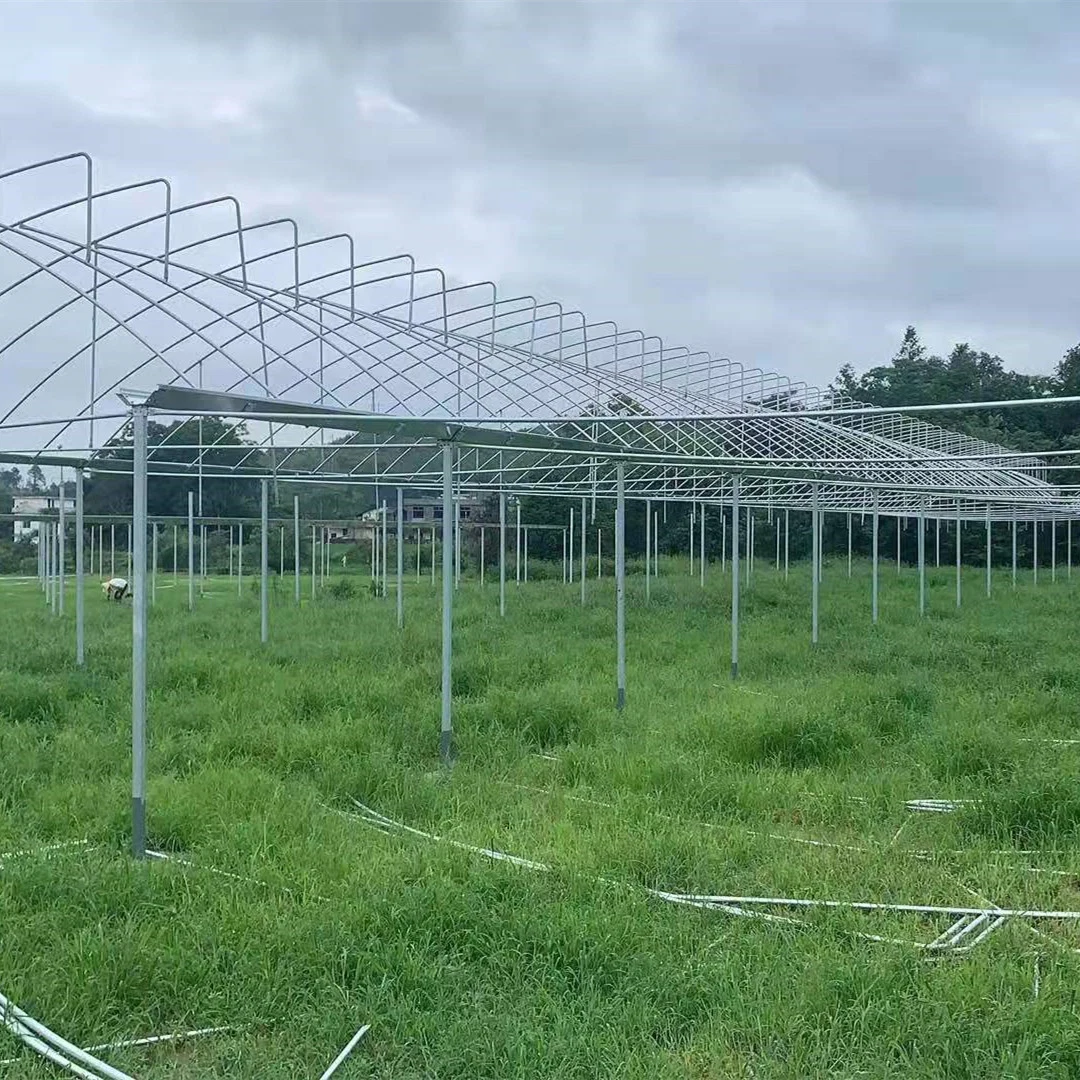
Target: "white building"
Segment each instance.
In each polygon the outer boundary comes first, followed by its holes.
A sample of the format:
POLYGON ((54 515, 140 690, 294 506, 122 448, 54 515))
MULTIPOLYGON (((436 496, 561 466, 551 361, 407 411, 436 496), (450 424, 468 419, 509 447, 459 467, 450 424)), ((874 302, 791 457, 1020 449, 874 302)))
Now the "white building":
POLYGON ((17 516, 13 523, 13 537, 15 541, 26 539, 36 541, 40 515, 53 516, 58 514, 62 502, 65 513, 73 513, 75 508, 74 498, 51 495, 28 495, 13 497, 12 513, 17 516))

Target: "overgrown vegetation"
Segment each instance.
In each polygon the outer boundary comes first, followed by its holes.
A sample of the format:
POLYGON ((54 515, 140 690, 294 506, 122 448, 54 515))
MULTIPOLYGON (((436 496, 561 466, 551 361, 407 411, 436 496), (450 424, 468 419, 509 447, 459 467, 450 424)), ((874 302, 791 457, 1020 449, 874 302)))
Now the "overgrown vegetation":
MULTIPOLYGON (((740 683, 727 681, 728 581, 713 564, 703 591, 679 562, 666 563, 647 607, 641 577, 630 580, 628 709, 615 714, 612 581, 589 581, 587 605, 557 580, 510 586, 506 621, 498 618, 497 587, 466 578, 456 599, 455 718, 460 761, 449 775, 437 762, 439 655, 437 588, 409 580, 404 633, 395 630, 394 601, 339 587, 295 610, 288 587, 274 594, 271 645, 260 649, 257 596, 218 578, 189 615, 184 584, 162 574, 150 624, 150 842, 195 864, 134 863, 127 855, 130 759, 130 611, 89 594, 87 669, 72 670, 73 624, 52 619, 33 583, 0 582, 0 852, 86 837, 92 847, 0 860, 0 990, 81 1044, 187 1028, 237 1023, 242 1030, 183 1047, 116 1051, 104 1056, 141 1077, 315 1077, 362 1022, 374 1027, 341 1076, 396 1077, 1073 1077, 1080 1069, 1075 1019, 1076 933, 1062 923, 1040 938, 1015 922, 962 958, 934 963, 906 945, 871 945, 851 929, 929 941, 943 926, 905 917, 821 913, 805 930, 661 904, 638 888, 919 902, 1078 909, 1079 747, 1039 740, 1077 738, 1073 583, 1000 579, 989 601, 974 570, 957 613, 951 572, 930 572, 930 616, 918 619, 913 575, 883 574, 881 625, 870 629, 868 567, 826 566, 820 646, 809 646, 809 581, 800 567, 787 583, 762 561, 749 588, 740 683), (382 833, 346 816, 356 800, 430 833, 543 861, 553 869, 536 873, 422 838, 382 833), (954 815, 912 815, 905 799, 975 799, 954 815), (262 884, 197 870, 211 866, 262 884)), ((5 1076, 51 1075, 5 1036, 18 1061, 5 1076)))

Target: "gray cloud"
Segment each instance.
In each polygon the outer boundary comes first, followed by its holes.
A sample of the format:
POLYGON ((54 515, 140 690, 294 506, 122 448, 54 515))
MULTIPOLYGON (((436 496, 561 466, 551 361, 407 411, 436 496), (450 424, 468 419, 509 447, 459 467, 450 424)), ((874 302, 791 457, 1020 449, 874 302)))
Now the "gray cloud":
POLYGON ((0 166, 81 147, 96 153, 111 181, 167 174, 188 199, 232 191, 258 212, 293 214, 312 230, 354 232, 360 249, 376 256, 408 249, 461 280, 494 278, 503 289, 553 296, 590 314, 803 379, 826 383, 843 361, 863 368, 888 357, 908 321, 923 327, 936 350, 965 338, 1021 367, 1046 370, 1078 336, 1071 287, 1080 263, 1068 224, 1080 210, 1080 83, 1071 63, 1080 42, 1080 20, 1068 4, 750 3, 464 0, 456 2, 158 2, 8 5, 0 48, 0 166))

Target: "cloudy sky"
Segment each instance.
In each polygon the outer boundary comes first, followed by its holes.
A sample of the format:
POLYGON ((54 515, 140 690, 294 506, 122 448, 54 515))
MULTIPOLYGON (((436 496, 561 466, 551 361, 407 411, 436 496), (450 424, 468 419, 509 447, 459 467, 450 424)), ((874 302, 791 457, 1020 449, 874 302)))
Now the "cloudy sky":
POLYGON ((493 279, 508 290, 530 292, 698 348, 824 384, 844 361, 861 370, 889 358, 909 321, 938 352, 963 339, 1025 370, 1047 370, 1080 335, 1077 312, 1080 253, 1080 6, 1070 2, 922 3, 758 0, 389 0, 149 0, 145 3, 5 0, 0 6, 0 169, 81 148, 96 156, 104 184, 166 175, 184 200, 232 192, 256 213, 294 215, 310 230, 352 233, 369 257, 408 251, 462 280, 493 279))

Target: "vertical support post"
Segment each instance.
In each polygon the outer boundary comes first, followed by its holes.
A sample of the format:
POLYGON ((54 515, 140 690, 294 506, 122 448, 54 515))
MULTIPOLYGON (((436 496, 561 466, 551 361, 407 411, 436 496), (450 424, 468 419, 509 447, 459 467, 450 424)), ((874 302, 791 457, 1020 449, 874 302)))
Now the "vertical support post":
POLYGON ((522 543, 521 520, 521 507, 520 500, 517 500, 515 508, 515 580, 516 584, 521 584, 522 543))
POLYGON ((61 480, 59 488, 57 546, 57 556, 58 614, 63 617, 65 605, 66 577, 66 546, 65 489, 63 481, 63 470, 61 469, 60 476, 61 480))
POLYGON ((991 597, 992 587, 992 567, 991 524, 990 511, 988 506, 986 517, 986 594, 988 598, 991 597))
MULTIPOLYGON (((567 537, 566 528, 561 528, 561 563, 562 581, 564 585, 567 584, 567 569, 566 565, 567 545, 567 537)), ((481 554, 483 551, 483 529, 481 526, 481 554)), ((481 585, 483 585, 483 566, 481 561, 481 585)))
POLYGON ((925 555, 925 519, 924 506, 921 502, 917 520, 918 534, 917 544, 918 558, 919 588, 919 616, 925 616, 926 606, 925 555))
POLYGON ((283 579, 284 573, 284 561, 285 539, 285 527, 282 525, 279 530, 279 579, 283 579))
POLYGON ((244 532, 243 525, 241 522, 238 527, 237 567, 237 593, 238 597, 242 597, 243 564, 243 552, 244 532))
MULTIPOLYGON (((76 558, 75 562, 76 584, 75 604, 76 608, 76 664, 81 667, 84 663, 85 628, 84 623, 85 601, 84 552, 83 538, 84 528, 84 474, 82 468, 75 468, 75 512, 76 558)), ((94 531, 91 527, 91 539, 94 531)))
POLYGON ((587 532, 586 523, 586 498, 581 498, 580 519, 580 605, 585 606, 586 596, 587 532))
POLYGON ((754 518, 751 507, 747 505, 746 514, 747 518, 746 533, 746 582, 748 586, 751 582, 754 568, 755 543, 754 528, 754 518))
POLYGON ((779 575, 781 563, 781 520, 778 513, 775 517, 775 571, 779 575))
POLYGON ((1071 581, 1072 560, 1071 537, 1071 517, 1067 521, 1067 579, 1071 581))
POLYGON ((454 577, 455 589, 460 588, 461 570, 461 535, 460 495, 454 501, 454 577))
MULTIPOLYGON (((568 543, 569 557, 569 571, 568 582, 573 585, 574 579, 574 537, 575 511, 571 505, 569 512, 569 539, 568 543)), ((648 573, 648 560, 646 560, 646 573, 648 573)))
POLYGON ((134 450, 133 473, 133 504, 134 562, 132 607, 133 617, 132 652, 132 835, 133 853, 136 858, 144 858, 146 849, 145 804, 146 774, 146 717, 147 695, 146 683, 147 607, 146 581, 147 471, 147 432, 148 408, 140 404, 133 407, 133 432, 134 450))
POLYGON ((442 445, 442 483, 443 493, 442 548, 442 649, 440 757, 444 765, 450 765, 452 758, 452 619, 454 586, 453 575, 453 521, 454 509, 453 486, 453 448, 448 442, 442 445))
POLYGON ((812 644, 818 643, 819 618, 819 599, 820 579, 819 566, 821 555, 821 535, 819 525, 819 488, 815 482, 812 486, 812 602, 812 644))
MULTIPOLYGON (((653 521, 654 564, 654 576, 658 581, 659 575, 659 512, 654 510, 653 521)), ((583 566, 584 564, 584 556, 583 558, 583 566)))
POLYGON ((941 519, 939 515, 935 519, 935 567, 940 569, 940 546, 941 524, 941 519))
POLYGON ((597 530, 597 580, 601 579, 602 575, 602 531, 599 527, 597 530))
POLYGON ((397 585, 396 605, 397 625, 400 630, 404 627, 403 583, 404 563, 404 519, 403 492, 399 486, 396 493, 397 497, 396 514, 396 561, 397 585))
POLYGON ((293 514, 294 534, 294 605, 299 606, 301 602, 300 539, 299 496, 294 494, 293 514))
POLYGON ((1051 582, 1056 584, 1057 545, 1056 538, 1056 518, 1051 518, 1051 582))
POLYGON ((700 582, 701 588, 705 588, 705 567, 706 563, 705 552, 705 503, 699 504, 699 566, 700 582))
POLYGON ((523 565, 523 581, 528 582, 528 566, 529 544, 529 527, 526 525, 523 530, 524 534, 523 565))
POLYGON ((194 492, 188 491, 188 601, 189 611, 194 611, 194 588, 194 492))
POLYGON ((371 558, 370 575, 372 583, 377 587, 377 572, 378 558, 377 554, 378 540, 378 534, 377 507, 374 515, 376 515, 371 524, 371 535, 370 552, 371 558))
POLYGON ((1033 584, 1038 585, 1038 521, 1033 519, 1032 524, 1033 550, 1033 584))
POLYGON ((505 603, 506 595, 506 492, 500 488, 499 497, 499 565, 500 591, 499 596, 500 616, 505 618, 506 608, 505 603))
POLYGON ((739 474, 732 476, 732 519, 731 576, 731 676, 733 680, 738 679, 739 647, 739 603, 740 581, 738 531, 739 511, 739 474))
MULTIPOLYGON (((381 528, 382 532, 381 543, 381 596, 385 599, 387 595, 387 567, 388 545, 388 509, 387 502, 384 498, 382 505, 382 519, 381 528)), ((460 548, 459 550, 458 572, 460 576, 460 548)))
POLYGON ((879 594, 879 493, 875 489, 874 496, 872 522, 872 624, 876 625, 878 621, 879 594))
POLYGON ((151 605, 156 607, 156 586, 158 551, 158 525, 155 521, 151 526, 152 533, 151 564, 151 605))
POLYGON ((817 516, 818 520, 818 575, 819 585, 823 580, 823 550, 824 528, 824 510, 819 508, 817 516))
POLYGON ((260 639, 263 644, 268 643, 269 629, 268 615, 269 597, 268 574, 269 544, 269 521, 268 517, 269 499, 269 480, 261 479, 260 509, 260 639))
POLYGON ((962 526, 960 512, 960 503, 958 499, 957 505, 956 528, 956 607, 960 609, 961 603, 961 572, 962 550, 962 526))
POLYGON ((431 532, 431 566, 430 570, 432 587, 435 585, 436 577, 436 559, 437 537, 436 529, 433 525, 431 532))
POLYGON ((46 602, 52 612, 56 613, 55 578, 54 574, 55 568, 55 525, 50 519, 46 524, 46 602))
POLYGON ((722 574, 726 574, 727 570, 726 562, 727 542, 727 516, 724 512, 723 506, 721 504, 721 570, 722 574))
POLYGON ((897 575, 899 578, 901 571, 901 543, 902 517, 898 514, 896 520, 896 557, 897 575))
POLYGON ((418 526, 415 533, 416 551, 416 579, 418 585, 421 579, 421 564, 422 532, 420 527, 418 526))
POLYGON ((317 528, 314 524, 311 528, 311 595, 313 600, 316 594, 317 574, 317 528))
POLYGON ((692 501, 690 511, 688 537, 689 569, 689 576, 692 578, 694 574, 694 538, 696 518, 695 515, 695 505, 692 501))
POLYGON ((1012 533, 1011 537, 1012 549, 1012 586, 1015 590, 1017 583, 1017 520, 1014 513, 1012 520, 1012 533))
POLYGON ((651 601, 652 551, 652 521, 651 500, 647 499, 645 516, 646 536, 645 579, 645 593, 647 602, 651 601))
POLYGON ((785 508, 784 521, 784 580, 787 581, 789 576, 790 536, 790 510, 785 508))
POLYGON ((115 577, 115 523, 110 526, 110 577, 115 577))
POLYGON ((174 584, 178 576, 178 530, 175 523, 172 528, 172 542, 173 564, 172 572, 174 584))
POLYGON ((94 563, 95 539, 95 531, 92 525, 89 531, 89 565, 91 574, 93 573, 94 563))
POLYGON ((617 695, 616 708, 621 711, 625 705, 626 676, 625 639, 625 465, 621 461, 616 464, 615 566, 616 592, 617 682, 617 695))
POLYGON ((852 515, 850 511, 847 514, 847 564, 848 578, 852 578, 852 566, 853 556, 852 551, 853 547, 852 524, 852 515))

